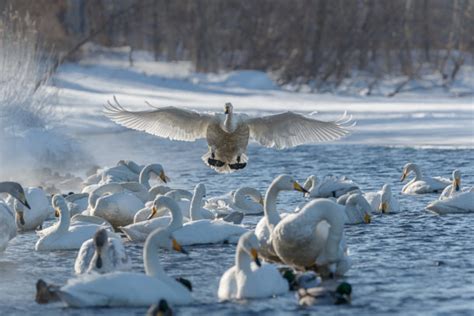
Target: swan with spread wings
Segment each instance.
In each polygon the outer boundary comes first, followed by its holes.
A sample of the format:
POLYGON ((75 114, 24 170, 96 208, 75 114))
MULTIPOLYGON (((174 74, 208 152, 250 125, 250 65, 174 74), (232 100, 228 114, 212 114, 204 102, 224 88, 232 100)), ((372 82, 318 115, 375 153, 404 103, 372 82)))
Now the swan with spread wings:
POLYGON ((266 147, 281 149, 293 147, 303 144, 336 140, 349 134, 351 117, 345 114, 337 121, 323 121, 317 120, 310 116, 301 115, 290 111, 279 114, 257 117, 251 117, 244 114, 235 114, 231 103, 225 103, 224 113, 202 113, 170 106, 141 111, 129 111, 122 107, 114 96, 114 104, 108 102, 104 109, 105 115, 115 122, 123 126, 173 140, 186 141, 194 141, 205 137, 209 147, 208 152, 201 158, 210 167, 221 173, 232 172, 246 167, 248 158, 246 154, 249 139, 253 139, 266 147))

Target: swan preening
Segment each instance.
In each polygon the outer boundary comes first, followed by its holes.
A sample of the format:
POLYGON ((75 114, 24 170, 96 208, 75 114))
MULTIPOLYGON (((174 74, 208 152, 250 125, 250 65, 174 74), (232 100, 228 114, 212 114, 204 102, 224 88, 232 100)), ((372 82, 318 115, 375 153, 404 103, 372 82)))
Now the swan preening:
POLYGON ((115 122, 126 127, 146 132, 160 137, 183 141, 192 141, 203 138, 207 140, 209 150, 203 157, 203 161, 210 167, 219 172, 230 172, 245 168, 248 159, 246 153, 249 139, 253 139, 266 147, 282 149, 310 143, 335 140, 349 134, 348 125, 352 119, 344 115, 340 120, 327 122, 317 120, 312 117, 290 112, 260 117, 250 117, 244 114, 237 114, 233 112, 233 107, 230 103, 226 103, 223 114, 219 113, 203 113, 172 107, 164 107, 143 111, 129 111, 123 108, 114 97, 115 104, 109 103, 105 107, 105 115, 115 122))

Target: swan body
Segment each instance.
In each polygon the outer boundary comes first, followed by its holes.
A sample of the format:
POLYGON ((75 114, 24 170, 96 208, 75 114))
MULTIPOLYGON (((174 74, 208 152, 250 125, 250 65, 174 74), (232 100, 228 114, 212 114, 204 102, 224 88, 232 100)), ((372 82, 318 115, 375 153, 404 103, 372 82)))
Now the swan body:
POLYGON ((437 200, 429 204, 426 208, 431 211, 432 211, 441 215, 455 213, 469 213, 474 212, 474 188, 470 188, 472 189, 469 191, 458 193, 451 197, 441 200, 437 200))
POLYGON ((380 191, 374 192, 365 193, 364 196, 371 206, 372 212, 391 213, 395 213, 400 211, 400 207, 398 199, 392 194, 391 186, 389 184, 385 184, 380 191))
POLYGON ((345 177, 327 176, 325 177, 319 182, 316 176, 312 175, 307 178, 304 184, 304 188, 309 191, 308 195, 312 198, 337 198, 351 191, 358 190, 359 186, 351 180, 345 177))
POLYGON ((280 222, 281 218, 279 213, 276 208, 276 200, 279 192, 295 190, 305 193, 308 192, 289 175, 280 175, 273 180, 266 192, 264 200, 264 215, 257 225, 255 230, 255 234, 260 243, 260 250, 259 252, 264 259, 268 261, 278 262, 282 261, 278 257, 273 247, 272 240, 272 233, 275 226, 280 222))
POLYGON ((219 282, 218 296, 220 300, 261 298, 271 297, 289 292, 289 285, 286 279, 282 277, 276 266, 269 264, 261 265, 257 255, 259 248, 259 242, 253 232, 247 232, 240 237, 236 250, 235 261, 235 265, 224 273, 219 282), (253 265, 252 261, 256 262, 253 265))
POLYGON ((105 274, 85 274, 69 281, 58 292, 59 298, 69 306, 74 307, 96 307, 100 306, 119 307, 136 306, 147 307, 163 299, 172 304, 180 305, 191 303, 193 299, 188 289, 183 285, 171 277, 167 276, 160 264, 158 250, 159 248, 172 249, 179 251, 184 251, 173 237, 169 229, 164 228, 157 230, 150 235, 145 242, 143 258, 145 267, 145 273, 123 272, 118 271, 105 274))
MULTIPOLYGON (((15 221, 15 217, 13 212, 10 208, 7 203, 0 199, 0 252, 3 252, 6 248, 9 241, 15 237, 17 233, 17 229, 15 221)), ((27 201, 24 189, 21 185, 15 182, 0 182, 0 193, 5 193, 19 201, 28 208, 30 207, 27 201)))
POLYGON ((259 191, 253 188, 249 187, 242 187, 238 189, 221 196, 208 199, 205 203, 204 208, 214 211, 221 215, 228 214, 233 211, 239 211, 247 215, 259 215, 263 213, 263 198, 259 191))
POLYGON ((33 230, 42 225, 44 221, 53 213, 53 209, 52 209, 44 191, 41 188, 29 187, 24 189, 26 197, 29 203, 30 209, 27 208, 16 199, 10 198, 7 203, 9 203, 11 209, 15 210, 16 214, 15 220, 18 231, 28 231, 33 230))
POLYGON ((130 160, 120 160, 115 167, 107 168, 99 172, 100 178, 99 185, 115 182, 137 182, 141 171, 143 167, 130 160))
POLYGON ((74 267, 76 275, 94 271, 101 274, 116 271, 125 271, 131 269, 131 261, 125 250, 122 241, 114 236, 109 237, 106 229, 99 229, 94 236, 94 238, 85 241, 80 248, 76 258, 74 267))
POLYGON ((35 250, 39 251, 56 250, 76 250, 80 248, 84 242, 92 237, 98 229, 104 228, 109 229, 109 227, 105 225, 99 225, 89 222, 77 222, 72 225, 68 208, 64 198, 58 194, 53 197, 53 205, 56 209, 57 215, 59 215, 59 223, 38 233, 40 237, 35 246, 35 250))
POLYGON ((203 138, 207 140, 209 150, 202 158, 207 165, 219 172, 227 173, 245 168, 248 159, 246 152, 249 139, 255 140, 264 146, 280 149, 292 147, 308 143, 326 141, 338 139, 349 133, 346 124, 351 120, 345 118, 332 122, 326 122, 317 120, 312 117, 289 112, 269 116, 252 118, 243 114, 235 114, 231 103, 226 103, 224 114, 199 113, 174 107, 155 108, 149 111, 138 111, 134 112, 124 109, 114 97, 115 105, 109 102, 105 109, 105 115, 115 122, 123 126, 173 140, 192 141, 203 138))
POLYGON ((403 174, 401 179, 402 183, 411 172, 415 173, 415 178, 408 182, 402 189, 402 193, 407 194, 421 194, 441 192, 451 183, 448 179, 437 177, 431 177, 425 176, 421 173, 421 169, 416 164, 412 163, 407 163, 403 169, 403 174))
POLYGON ((344 224, 347 220, 346 214, 341 206, 327 199, 317 199, 308 203, 300 212, 288 215, 277 224, 271 235, 273 246, 279 258, 285 263, 300 269, 305 269, 313 266, 322 267, 327 266, 330 272, 342 275, 349 269, 345 253, 344 228, 344 224))

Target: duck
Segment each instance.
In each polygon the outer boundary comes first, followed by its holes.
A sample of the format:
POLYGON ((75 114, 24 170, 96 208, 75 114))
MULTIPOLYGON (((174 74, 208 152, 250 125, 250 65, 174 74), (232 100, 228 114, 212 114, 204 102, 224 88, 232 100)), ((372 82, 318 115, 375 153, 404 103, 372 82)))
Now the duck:
POLYGON ((359 189, 359 186, 351 180, 345 177, 338 177, 330 175, 326 176, 319 182, 315 175, 310 175, 305 182, 303 186, 308 192, 308 197, 313 198, 338 198, 343 195, 349 192, 354 191, 359 189))
POLYGON ((224 195, 207 199, 205 202, 204 208, 208 209, 222 215, 227 215, 234 210, 242 212, 245 215, 259 215, 263 214, 263 198, 261 194, 257 189, 250 187, 245 187, 245 186, 233 191, 231 191, 224 195))
POLYGON ((249 231, 241 236, 236 249, 235 260, 235 265, 226 271, 222 276, 219 283, 218 296, 220 300, 234 300, 264 298, 271 297, 289 292, 289 285, 287 280, 283 278, 275 265, 271 264, 266 264, 262 265, 258 257, 259 246, 259 242, 253 231, 249 231))
POLYGON ((30 209, 26 208, 19 200, 11 198, 7 203, 9 203, 11 208, 15 210, 16 215, 15 220, 18 231, 30 231, 42 226, 43 223, 53 212, 45 192, 40 188, 32 187, 24 188, 26 197, 30 204, 29 203, 30 209))
POLYGON ((54 195, 52 198, 52 204, 55 209, 55 215, 59 218, 59 222, 52 226, 37 232, 40 237, 35 246, 36 251, 72 250, 78 250, 86 240, 91 239, 98 229, 104 228, 110 230, 110 226, 96 224, 90 221, 84 222, 76 221, 72 223, 65 199, 60 195, 54 195))
POLYGON ((148 310, 146 316, 172 316, 173 312, 167 301, 164 299, 159 299, 161 300, 157 304, 153 304, 148 310))
POLYGON ((271 235, 275 226, 280 222, 281 218, 279 213, 276 208, 276 202, 279 192, 284 191, 298 191, 306 194, 308 191, 289 175, 283 174, 275 178, 267 190, 264 199, 264 215, 258 223, 255 229, 255 234, 261 245, 259 254, 267 261, 272 262, 281 262, 281 261, 276 254, 273 248, 271 235))
POLYGON ((453 197, 453 196, 462 192, 466 192, 470 191, 470 188, 466 187, 461 188, 461 172, 459 169, 455 169, 452 174, 452 183, 445 188, 441 194, 439 198, 439 200, 447 199, 448 198, 453 197))
POLYGON ((244 169, 247 164, 248 158, 246 153, 249 139, 255 140, 265 147, 280 149, 289 148, 310 143, 336 140, 350 133, 347 125, 352 120, 344 115, 340 120, 327 122, 314 119, 314 117, 290 112, 260 117, 250 117, 244 114, 235 114, 231 103, 225 103, 224 113, 201 113, 174 107, 153 108, 153 110, 137 111, 129 111, 122 107, 114 96, 114 105, 110 101, 104 108, 104 114, 114 122, 128 128, 146 132, 156 136, 181 141, 193 141, 203 138, 207 140, 208 150, 202 157, 203 162, 209 167, 220 173, 228 173, 244 169))
MULTIPOLYGON (((0 252, 3 252, 7 248, 8 242, 16 236, 17 232, 17 227, 15 221, 15 216, 13 212, 10 208, 7 203, 0 199, 0 252)), ((0 182, 0 193, 5 193, 22 203, 26 208, 30 208, 24 189, 19 183, 13 182, 0 182)))
POLYGON ((372 212, 378 212, 384 214, 391 213, 395 213, 400 211, 400 207, 398 199, 392 194, 391 184, 384 184, 381 190, 376 192, 369 192, 364 194, 364 196, 371 206, 372 212))
POLYGON ((130 270, 132 265, 130 258, 127 254, 121 239, 114 237, 116 236, 109 237, 109 231, 101 227, 95 234, 93 238, 85 241, 80 248, 75 261, 74 270, 77 275, 85 273, 89 273, 93 271, 101 274, 108 273, 119 270, 120 271, 130 270))
POLYGON ((462 192, 448 198, 441 200, 436 200, 430 203, 426 208, 428 210, 436 213, 442 215, 456 213, 469 213, 474 212, 474 188, 471 188, 469 191, 462 192))
POLYGON ((184 285, 166 274, 159 262, 159 249, 175 250, 183 253, 187 253, 175 239, 172 232, 169 228, 159 228, 149 235, 144 245, 143 258, 146 273, 117 271, 105 274, 84 274, 69 281, 57 291, 58 296, 67 306, 79 308, 90 307, 147 307, 163 299, 174 305, 181 305, 190 304, 193 300, 189 289, 184 285))
POLYGON ((418 165, 414 163, 407 163, 403 168, 403 173, 401 179, 402 183, 411 172, 415 173, 415 178, 410 181, 403 187, 401 192, 404 194, 416 194, 437 193, 441 192, 450 184, 450 180, 445 178, 424 176, 421 171, 418 165))
POLYGON ((299 305, 303 306, 307 306, 329 304, 339 305, 344 304, 350 304, 352 300, 352 287, 349 283, 344 281, 340 283, 333 282, 329 285, 324 283, 316 287, 308 288, 302 288, 298 289, 298 301, 299 305), (334 284, 336 286, 334 289, 334 284))
POLYGON ((272 244, 277 256, 281 259, 282 262, 299 270, 305 270, 314 268, 321 272, 323 275, 328 274, 329 276, 344 275, 350 267, 350 262, 347 256, 347 250, 345 244, 344 229, 344 225, 347 221, 347 216, 343 207, 328 199, 316 199, 311 201, 298 213, 290 214, 281 220, 274 228, 271 235, 272 244))

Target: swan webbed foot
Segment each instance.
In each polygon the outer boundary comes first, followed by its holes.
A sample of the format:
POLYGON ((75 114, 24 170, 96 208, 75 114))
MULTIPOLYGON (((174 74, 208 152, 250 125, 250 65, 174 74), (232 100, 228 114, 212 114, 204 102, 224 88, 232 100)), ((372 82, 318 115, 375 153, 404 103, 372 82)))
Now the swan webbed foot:
POLYGON ((239 155, 237 158, 237 163, 231 164, 229 164, 230 169, 236 170, 243 169, 246 167, 247 163, 243 163, 239 162, 241 161, 241 159, 239 155))
MULTIPOLYGON (((225 162, 212 158, 208 158, 208 164, 215 167, 223 167, 225 164, 225 162)), ((214 156, 214 154, 211 155, 214 156)))

